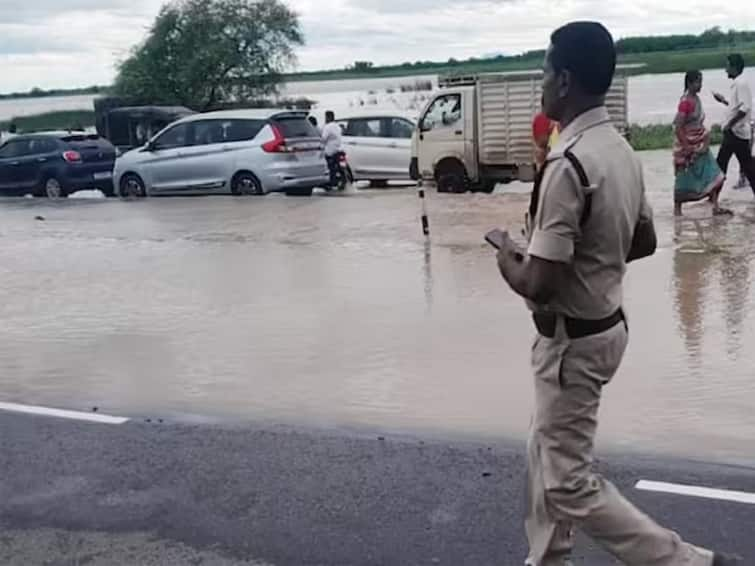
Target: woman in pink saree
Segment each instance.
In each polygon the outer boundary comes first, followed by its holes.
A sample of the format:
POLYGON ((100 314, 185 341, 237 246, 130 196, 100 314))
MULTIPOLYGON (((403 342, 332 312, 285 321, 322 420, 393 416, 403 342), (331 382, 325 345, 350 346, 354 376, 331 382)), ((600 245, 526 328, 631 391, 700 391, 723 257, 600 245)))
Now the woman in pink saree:
POLYGON ((732 213, 719 205, 719 197, 724 184, 725 178, 710 150, 710 133, 704 126, 705 116, 699 94, 702 88, 702 74, 698 71, 689 71, 685 77, 685 92, 680 101, 674 123, 675 129, 675 139, 673 157, 676 177, 674 194, 675 216, 682 215, 682 204, 707 199, 713 204, 713 212, 717 215, 732 213))

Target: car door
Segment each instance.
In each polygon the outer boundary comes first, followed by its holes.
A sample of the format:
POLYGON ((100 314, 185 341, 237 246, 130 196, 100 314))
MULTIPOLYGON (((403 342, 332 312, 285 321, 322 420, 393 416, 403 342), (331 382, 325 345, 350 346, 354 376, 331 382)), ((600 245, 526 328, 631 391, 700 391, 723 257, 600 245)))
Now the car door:
MULTIPOLYGON (((20 159, 20 164, 18 172, 18 180, 19 188, 26 192, 32 192, 41 188, 46 180, 50 176, 55 176, 54 166, 56 158, 60 158, 57 152, 58 147, 54 140, 47 138, 34 138, 29 140, 29 144, 24 154, 20 159)), ((63 178, 58 180, 62 182, 63 178)))
POLYGON ((24 190, 21 185, 24 174, 22 163, 24 158, 29 151, 29 139, 12 139, 5 143, 0 149, 0 191, 7 193, 20 193, 24 190))
POLYGON ((144 150, 149 156, 144 164, 145 171, 153 192, 158 193, 183 192, 191 182, 191 178, 183 168, 183 159, 185 150, 192 144, 192 129, 190 123, 178 123, 163 132, 153 139, 144 150))
POLYGON ((347 126, 344 137, 344 143, 348 159, 356 178, 365 180, 378 181, 390 178, 390 154, 389 145, 392 141, 387 137, 386 126, 387 120, 379 117, 362 117, 348 120, 347 126))
POLYGON ((388 135, 390 142, 388 146, 390 159, 389 168, 394 179, 409 179, 409 169, 411 161, 411 146, 412 138, 416 125, 407 119, 399 117, 393 117, 388 120, 388 135))
POLYGON ((433 177, 435 165, 441 160, 452 156, 465 164, 466 137, 462 101, 462 93, 453 92, 438 95, 428 107, 419 122, 419 166, 421 174, 425 177, 433 177))
POLYGON ((185 190, 194 193, 208 193, 229 192, 233 155, 231 155, 232 148, 228 142, 227 136, 230 126, 230 120, 215 120, 192 121, 193 132, 192 137, 193 143, 184 147, 181 152, 181 168, 187 183, 185 190))

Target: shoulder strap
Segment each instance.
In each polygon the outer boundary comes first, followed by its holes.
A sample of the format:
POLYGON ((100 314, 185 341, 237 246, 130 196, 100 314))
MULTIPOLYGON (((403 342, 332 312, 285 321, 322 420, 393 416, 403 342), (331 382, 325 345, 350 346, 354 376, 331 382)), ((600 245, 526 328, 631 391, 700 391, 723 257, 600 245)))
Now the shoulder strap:
MULTIPOLYGON (((547 166, 549 162, 547 160, 536 176, 529 207, 530 217, 534 221, 537 212, 542 183, 547 166)), ((569 150, 564 151, 564 157, 569 160, 576 172, 583 190, 591 187, 589 179, 583 166, 577 157, 569 150)), ((584 227, 590 218, 592 210, 592 196, 591 192, 586 192, 583 212, 580 221, 580 227, 584 227)))
MULTIPOLYGON (((577 174, 583 189, 589 189, 591 185, 585 170, 581 163, 571 150, 565 150, 564 155, 570 162, 574 168, 577 174)), ((592 194, 590 191, 586 191, 583 212, 580 221, 580 227, 584 227, 590 218, 592 210, 592 194)))

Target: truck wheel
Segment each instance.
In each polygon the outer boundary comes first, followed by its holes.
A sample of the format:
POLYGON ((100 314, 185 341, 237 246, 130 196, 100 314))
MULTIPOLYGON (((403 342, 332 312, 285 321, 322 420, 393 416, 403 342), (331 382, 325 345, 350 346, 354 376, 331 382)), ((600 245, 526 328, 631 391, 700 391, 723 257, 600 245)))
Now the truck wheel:
POLYGON ((453 193, 458 194, 467 192, 468 188, 468 182, 465 169, 461 164, 455 161, 447 161, 438 165, 435 176, 436 178, 437 189, 439 193, 453 193))

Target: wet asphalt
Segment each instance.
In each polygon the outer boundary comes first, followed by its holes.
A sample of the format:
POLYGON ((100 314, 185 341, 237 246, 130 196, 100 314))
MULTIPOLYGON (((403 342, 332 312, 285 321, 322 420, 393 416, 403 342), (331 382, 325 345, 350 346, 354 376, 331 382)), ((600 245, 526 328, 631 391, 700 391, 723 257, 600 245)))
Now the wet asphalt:
MULTIPOLYGON (((278 426, 229 426, 134 422, 118 426, 83 423, 0 413, 0 478, 0 563, 18 565, 165 565, 386 566, 432 565, 511 566, 522 564, 526 549, 522 525, 524 468, 522 445, 374 435, 341 430, 300 430, 278 426)), ((755 506, 643 492, 632 489, 638 480, 664 481, 755 492, 755 475, 751 469, 641 456, 602 454, 597 466, 643 509, 697 544, 739 552, 749 565, 755 564, 755 506)), ((615 563, 583 539, 576 550, 577 565, 603 566, 615 563)))
MULTIPOLYGON (((412 194, 386 190, 340 199, 236 201, 232 199, 161 199, 142 203, 0 202, 0 314, 0 385, 2 400, 87 410, 93 406, 136 419, 118 427, 0 413, 0 565, 186 565, 517 565, 523 563, 523 436, 531 403, 525 352, 531 336, 522 304, 503 290, 480 234, 493 225, 518 226, 526 194, 431 198, 432 242, 423 242, 412 194)), ((747 566, 755 565, 755 506, 635 491, 639 479, 755 492, 751 366, 755 319, 751 318, 753 249, 750 236, 755 219, 750 194, 727 192, 725 200, 738 214, 730 221, 713 220, 704 206, 691 207, 681 222, 670 219, 667 155, 643 156, 663 243, 659 256, 631 270, 627 291, 634 335, 624 368, 607 392, 602 414, 599 468, 640 506, 696 544, 741 553, 747 566)), ((576 564, 608 566, 612 560, 581 539, 576 564)))

